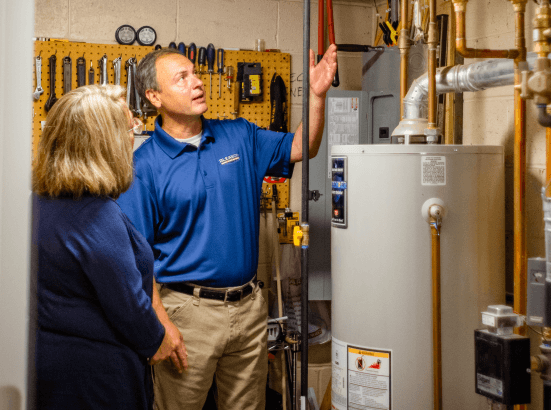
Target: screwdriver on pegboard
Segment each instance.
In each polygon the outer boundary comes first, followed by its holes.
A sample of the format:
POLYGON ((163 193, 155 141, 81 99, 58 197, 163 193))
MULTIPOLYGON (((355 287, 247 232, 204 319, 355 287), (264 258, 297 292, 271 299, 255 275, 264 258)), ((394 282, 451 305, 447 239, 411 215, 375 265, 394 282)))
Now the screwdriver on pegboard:
POLYGON ((203 69, 205 65, 206 57, 206 51, 207 51, 205 47, 201 47, 199 48, 198 57, 198 64, 199 70, 198 74, 201 76, 203 73, 203 69))
POLYGON ((191 42, 188 48, 188 58, 192 63, 195 67, 195 64, 197 56, 197 48, 195 44, 195 43, 191 42))
POLYGON ((210 78, 210 97, 212 100, 212 75, 214 71, 214 70, 215 48, 213 44, 209 43, 207 47, 207 50, 206 55, 208 67, 208 71, 210 78))
POLYGON ((178 45, 178 49, 185 57, 186 53, 186 48, 185 43, 181 42, 178 45))
POLYGON ((224 49, 220 48, 218 49, 217 62, 219 77, 219 98, 221 98, 221 89, 222 75, 224 71, 224 49))

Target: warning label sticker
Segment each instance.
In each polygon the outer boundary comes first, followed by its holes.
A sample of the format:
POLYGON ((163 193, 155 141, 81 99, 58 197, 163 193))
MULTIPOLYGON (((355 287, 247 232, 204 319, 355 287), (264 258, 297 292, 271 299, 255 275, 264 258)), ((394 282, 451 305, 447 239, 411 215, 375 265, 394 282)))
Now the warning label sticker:
POLYGON ((421 160, 421 165, 422 185, 446 185, 446 156, 423 156, 421 160))
POLYGON ((499 397, 503 397, 503 382, 500 380, 484 375, 477 373, 477 388, 483 391, 499 397))
POLYGON ((332 393, 331 397, 332 403, 332 409, 339 410, 346 410, 347 408, 347 348, 346 344, 333 337, 332 340, 332 393))
POLYGON ((333 349, 332 408, 336 410, 359 409, 371 410, 378 409, 391 410, 391 351, 367 348, 348 345, 333 338, 332 351, 333 349), (346 364, 339 358, 346 354, 346 364))

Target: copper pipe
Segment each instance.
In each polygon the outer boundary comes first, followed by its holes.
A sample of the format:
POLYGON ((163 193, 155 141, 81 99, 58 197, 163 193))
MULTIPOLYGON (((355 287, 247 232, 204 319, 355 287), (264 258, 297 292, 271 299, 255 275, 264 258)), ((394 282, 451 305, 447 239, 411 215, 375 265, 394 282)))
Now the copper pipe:
MULTIPOLYGON (((526 101, 520 97, 521 89, 515 86, 514 94, 514 118, 515 128, 514 151, 514 266, 514 311, 521 315, 526 315, 527 297, 527 281, 526 272, 527 266, 526 243, 526 207, 525 203, 526 179, 526 101)), ((515 44, 519 53, 515 61, 515 85, 521 84, 521 77, 519 63, 526 61, 526 45, 524 33, 526 0, 513 0, 515 11, 515 29, 516 33, 515 44)), ((522 335, 526 332, 525 327, 519 327, 517 333, 522 335)))
POLYGON ((438 33, 436 19, 436 0, 430 0, 429 5, 429 19, 428 42, 428 76, 429 80, 428 103, 428 129, 437 129, 437 112, 436 83, 435 77, 436 75, 436 54, 438 42, 438 33))
MULTIPOLYGON (((526 102, 520 96, 520 90, 515 90, 514 95, 515 108, 514 112, 515 122, 514 157, 514 311, 521 315, 526 315, 527 291, 527 282, 525 273, 527 268, 526 251, 525 188, 526 180, 525 176, 526 170, 526 102)), ((520 74, 515 72, 515 81, 517 85, 520 81, 520 74)), ((520 327, 519 335, 525 333, 524 327, 520 327)))
POLYGON ((407 92, 408 63, 410 43, 408 25, 408 0, 402 0, 401 5, 401 28, 398 43, 400 51, 400 102, 401 100, 400 109, 400 118, 403 119, 404 115, 404 107, 403 102, 407 92))
POLYGON ((468 0, 453 0, 455 13, 456 25, 456 49, 459 54, 465 58, 508 58, 513 59, 518 56, 518 50, 514 49, 508 50, 501 50, 479 49, 467 48, 466 44, 465 23, 466 5, 468 0))
MULTIPOLYGON (((551 181, 551 128, 547 127, 546 130, 546 183, 550 183, 548 182, 551 181)), ((549 192, 545 192, 547 193, 545 194, 549 196, 549 192)))
MULTIPOLYGON (((527 305, 527 263, 526 240, 526 207, 525 202, 526 180, 526 101, 520 97, 521 91, 518 86, 521 82, 520 64, 526 61, 526 44, 524 32, 525 24, 525 12, 527 0, 512 0, 515 12, 515 45, 518 51, 515 62, 514 115, 515 130, 514 149, 514 311, 521 315, 526 315, 527 305)), ((526 335, 526 325, 515 329, 515 334, 526 335)), ((516 410, 525 410, 526 406, 517 404, 516 410)))
POLYGON ((433 402, 433 410, 442 410, 442 358, 441 335, 441 293, 440 270, 440 228, 439 221, 431 216, 430 222, 432 238, 432 252, 431 256, 432 270, 432 308, 433 330, 432 339, 433 337, 433 390, 434 395, 433 402))

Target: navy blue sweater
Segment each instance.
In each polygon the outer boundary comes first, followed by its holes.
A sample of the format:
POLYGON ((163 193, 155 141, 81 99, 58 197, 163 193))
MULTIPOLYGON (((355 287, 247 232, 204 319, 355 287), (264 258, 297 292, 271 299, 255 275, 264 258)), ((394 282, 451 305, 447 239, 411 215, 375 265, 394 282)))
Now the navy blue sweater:
POLYGON ((38 259, 38 325, 36 359, 38 392, 41 408, 108 408, 146 408, 148 399, 144 391, 147 377, 147 357, 153 356, 158 349, 164 336, 164 329, 151 306, 153 271, 153 256, 151 248, 112 199, 87 196, 79 200, 66 198, 56 199, 35 197, 33 243, 38 259), (121 401, 116 405, 113 400, 121 401))

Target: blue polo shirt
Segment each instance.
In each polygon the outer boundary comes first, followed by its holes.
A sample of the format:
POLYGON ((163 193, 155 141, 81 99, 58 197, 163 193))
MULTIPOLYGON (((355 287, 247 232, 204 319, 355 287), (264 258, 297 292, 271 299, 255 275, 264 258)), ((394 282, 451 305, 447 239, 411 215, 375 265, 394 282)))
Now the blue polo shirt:
POLYGON ((273 176, 290 177, 293 169, 290 158, 294 134, 266 131, 243 119, 231 120, 207 120, 203 118, 203 135, 199 147, 177 141, 162 129, 160 115, 156 120, 154 134, 134 152, 135 177, 131 188, 118 198, 119 205, 153 248, 155 259, 155 275, 159 283, 178 282, 191 282, 213 287, 239 286, 249 281, 255 274, 258 266, 260 202, 263 177, 267 175, 273 176))

